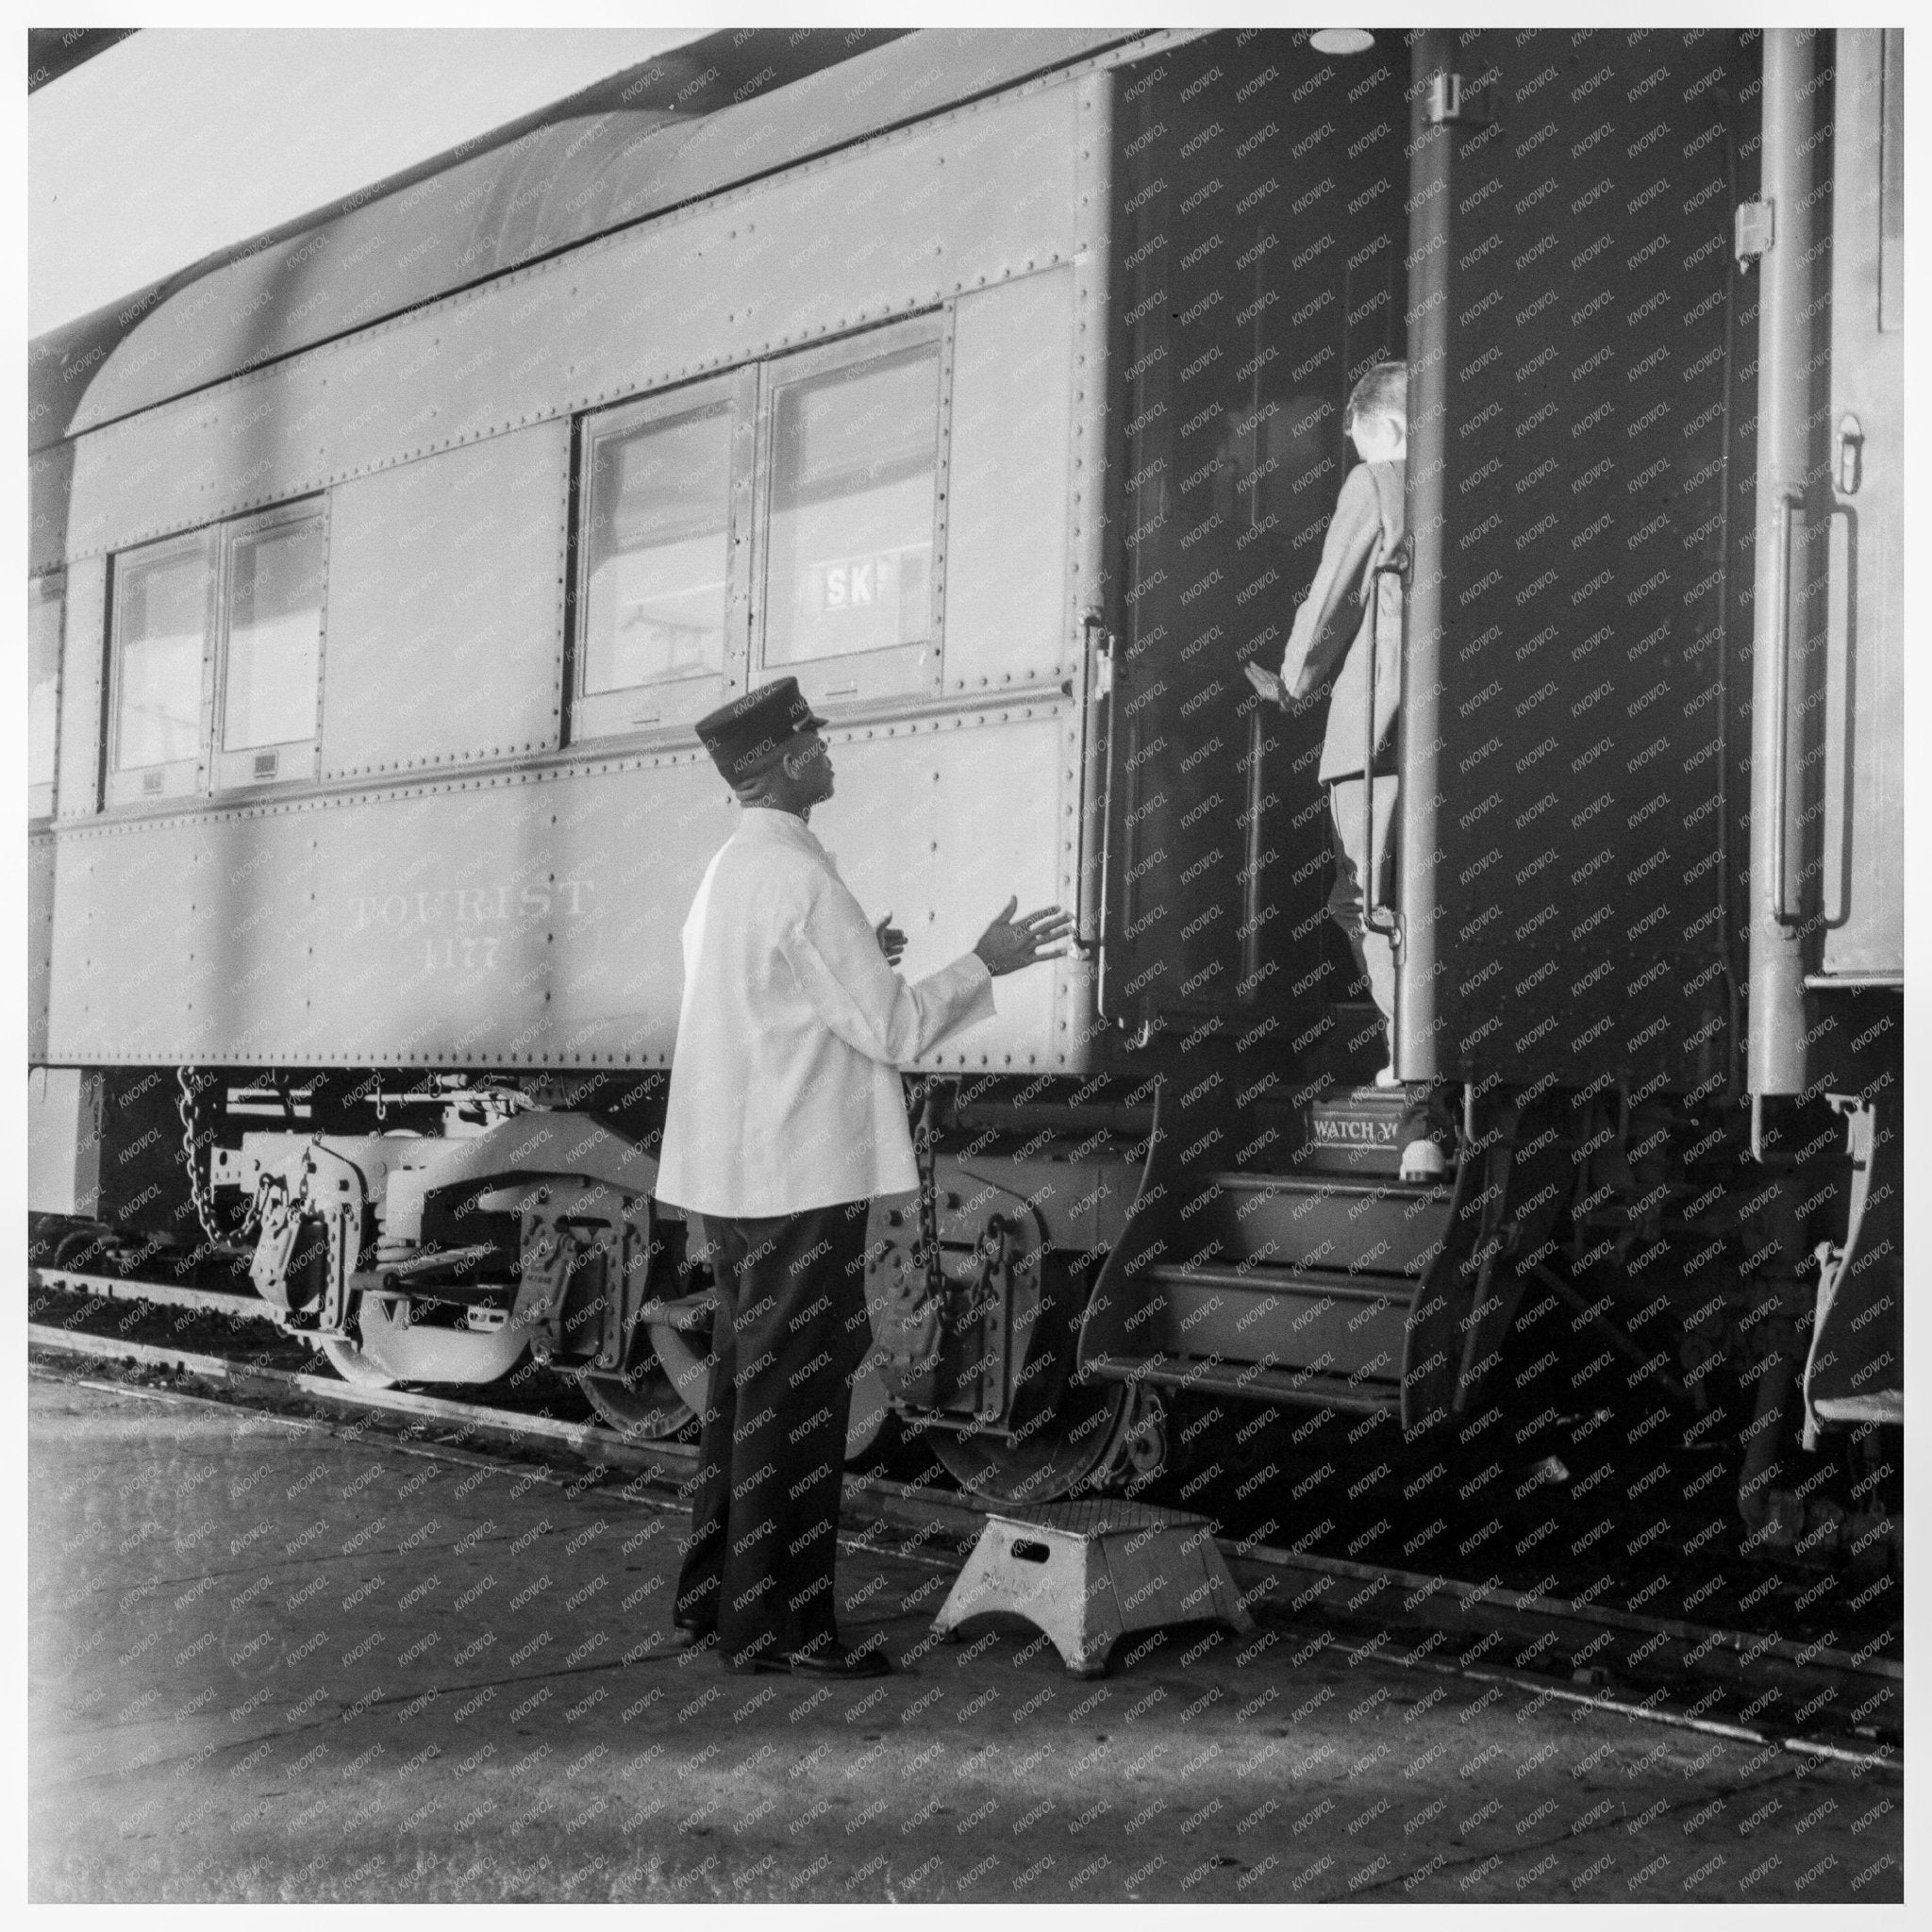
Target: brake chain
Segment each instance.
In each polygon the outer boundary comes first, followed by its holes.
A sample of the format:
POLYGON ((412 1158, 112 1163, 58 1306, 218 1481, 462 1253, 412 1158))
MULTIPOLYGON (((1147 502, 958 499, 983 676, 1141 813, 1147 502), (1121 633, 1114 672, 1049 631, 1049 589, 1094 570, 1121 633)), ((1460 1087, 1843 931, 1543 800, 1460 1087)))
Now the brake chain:
POLYGON ((914 1089, 916 1095, 913 1132, 915 1160, 919 1177, 919 1239, 927 1295, 933 1307, 942 1307, 945 1290, 938 1229, 936 1134, 933 1124, 935 1106, 930 1076, 914 1089))
POLYGON ((177 1114, 182 1124, 182 1160, 187 1172, 192 1203, 208 1248, 217 1250, 244 1241, 261 1227, 268 1175, 260 1177, 241 1225, 230 1233, 224 1233, 215 1216, 211 1188, 204 1176, 204 1169, 198 1153, 195 1122, 197 1097, 189 1078, 197 1069, 192 1064, 177 1067, 177 1114))

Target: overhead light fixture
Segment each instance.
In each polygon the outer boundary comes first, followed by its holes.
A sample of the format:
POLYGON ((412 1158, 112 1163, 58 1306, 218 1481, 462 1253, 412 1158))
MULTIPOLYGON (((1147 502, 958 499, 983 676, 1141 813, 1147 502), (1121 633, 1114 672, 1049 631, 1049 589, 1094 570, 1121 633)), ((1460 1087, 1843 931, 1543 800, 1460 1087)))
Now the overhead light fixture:
POLYGON ((1364 28, 1332 27, 1314 30, 1310 36, 1310 44, 1316 52, 1329 56, 1350 56, 1367 51, 1373 44, 1373 34, 1364 28))

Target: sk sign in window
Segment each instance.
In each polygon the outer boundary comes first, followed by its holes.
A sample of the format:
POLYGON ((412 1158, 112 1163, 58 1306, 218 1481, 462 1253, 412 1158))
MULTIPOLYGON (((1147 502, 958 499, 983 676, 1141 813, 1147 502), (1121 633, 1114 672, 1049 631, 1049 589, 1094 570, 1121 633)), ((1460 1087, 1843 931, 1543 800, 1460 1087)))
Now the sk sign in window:
POLYGON ((932 567, 939 432, 938 344, 928 343, 785 384, 774 398, 765 662, 794 662, 924 642, 932 632, 932 567))

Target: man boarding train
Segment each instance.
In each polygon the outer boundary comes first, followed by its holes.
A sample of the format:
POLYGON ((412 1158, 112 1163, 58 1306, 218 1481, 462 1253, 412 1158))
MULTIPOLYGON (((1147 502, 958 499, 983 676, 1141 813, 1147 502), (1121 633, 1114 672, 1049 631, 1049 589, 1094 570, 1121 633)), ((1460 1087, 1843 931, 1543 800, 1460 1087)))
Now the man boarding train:
MULTIPOLYGON (((1381 567, 1394 557, 1405 536, 1407 364, 1387 360, 1370 367, 1349 393, 1343 425, 1361 460, 1343 478, 1313 582, 1295 614, 1278 680, 1252 661, 1245 668, 1257 690, 1288 708, 1333 679, 1318 777, 1328 792, 1336 872, 1327 909, 1348 940, 1360 975, 1366 978, 1389 1040, 1391 1060, 1376 1075, 1377 1085, 1392 1085, 1396 970, 1392 940, 1366 920, 1367 906, 1392 902, 1397 774, 1394 763, 1394 727, 1401 690, 1403 615, 1400 577, 1381 567), (1372 632, 1375 635, 1374 696, 1368 691, 1372 632)), ((1413 1089, 1398 1130, 1402 1180, 1425 1181, 1441 1177, 1446 1166, 1427 1089, 1413 1089)))

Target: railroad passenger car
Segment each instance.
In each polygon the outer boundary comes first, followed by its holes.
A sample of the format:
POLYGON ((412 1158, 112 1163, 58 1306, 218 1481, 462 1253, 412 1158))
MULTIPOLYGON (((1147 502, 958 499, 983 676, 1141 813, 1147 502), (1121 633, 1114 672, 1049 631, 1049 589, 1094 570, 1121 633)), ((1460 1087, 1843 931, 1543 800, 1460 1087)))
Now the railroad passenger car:
POLYGON ((1584 1404, 1732 1442, 1739 1510, 1762 1549, 1843 1564, 1896 1546, 1880 1491, 1789 1480, 1795 1435, 1900 1420, 1902 37, 1895 33, 1383 33, 1347 55, 1302 32, 717 35, 593 98, 278 233, 33 345, 33 1204, 68 1241, 247 1248, 258 1289, 351 1376, 483 1382, 536 1353, 626 1428, 683 1427, 704 1375, 703 1239, 651 1199, 687 905, 732 810, 691 728, 704 710, 784 672, 831 718, 842 788, 821 830, 861 899, 911 932, 911 974, 956 956, 1007 892, 1079 908, 1075 953, 1002 986, 999 1017, 911 1069, 924 1187, 874 1211, 874 1339, 852 1448, 896 1417, 980 1494, 1039 1499, 1179 1464, 1179 1411, 1210 1401, 1304 1412, 1364 1459, 1584 1404), (1405 625, 1397 848, 1395 1068, 1449 1094, 1460 1129, 1446 1185, 1398 1182, 1378 1024, 1328 923, 1321 706, 1264 708, 1241 666, 1277 658, 1347 458, 1341 405, 1363 368, 1394 356, 1410 368, 1405 625))

